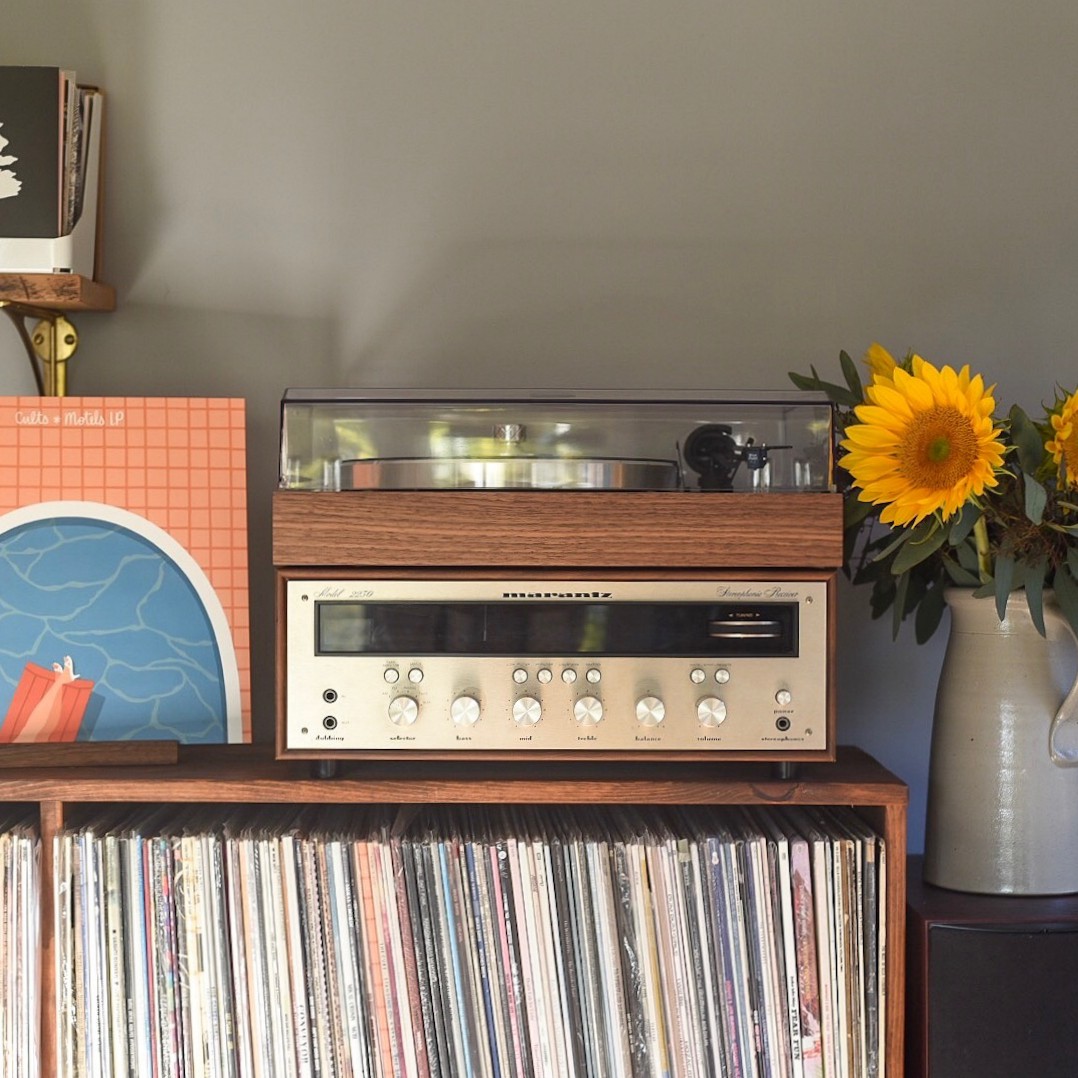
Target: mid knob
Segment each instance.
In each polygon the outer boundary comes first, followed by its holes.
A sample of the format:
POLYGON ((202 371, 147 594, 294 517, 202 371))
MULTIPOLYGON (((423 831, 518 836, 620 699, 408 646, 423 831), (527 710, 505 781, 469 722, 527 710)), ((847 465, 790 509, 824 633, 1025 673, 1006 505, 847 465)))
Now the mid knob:
POLYGON ((539 700, 530 696, 524 696, 517 699, 513 705, 513 720, 517 725, 526 727, 534 725, 540 721, 542 714, 542 707, 539 700))
POLYGON ((418 716, 418 705, 415 699, 409 696, 396 696, 390 702, 388 708, 388 716, 391 722, 398 726, 410 726, 415 723, 418 716))
POLYGON ((582 696, 574 705, 574 716, 579 725, 586 727, 596 726, 603 720, 603 704, 596 696, 582 696))
POLYGON ((649 695, 638 700, 636 704, 636 716, 639 723, 647 727, 656 727, 664 721, 665 715, 665 706, 662 700, 657 697, 649 695))
POLYGON ((468 695, 462 695, 453 699, 450 709, 450 717, 453 724, 459 727, 471 727, 479 720, 481 711, 479 702, 475 697, 468 695))
POLYGON ((724 701, 714 696, 706 696, 699 701, 697 706, 698 720, 702 726, 714 728, 720 726, 725 720, 727 716, 727 708, 724 701))

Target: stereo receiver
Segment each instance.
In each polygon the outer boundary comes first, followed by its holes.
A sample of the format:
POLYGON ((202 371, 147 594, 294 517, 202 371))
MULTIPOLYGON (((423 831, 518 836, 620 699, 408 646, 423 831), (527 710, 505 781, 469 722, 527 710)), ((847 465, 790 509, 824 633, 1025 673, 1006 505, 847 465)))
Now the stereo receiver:
POLYGON ((376 751, 539 750, 679 752, 823 750, 827 744, 827 585, 825 581, 727 580, 409 580, 403 579, 289 579, 286 589, 288 675, 286 740, 289 748, 376 751))

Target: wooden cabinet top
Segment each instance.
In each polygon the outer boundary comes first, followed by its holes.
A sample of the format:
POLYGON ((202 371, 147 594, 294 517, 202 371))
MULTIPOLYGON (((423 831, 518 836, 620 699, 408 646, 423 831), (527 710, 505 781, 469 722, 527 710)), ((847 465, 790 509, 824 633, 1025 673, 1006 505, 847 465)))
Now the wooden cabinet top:
POLYGON ((114 767, 29 767, 0 772, 0 800, 79 802, 442 803, 550 803, 699 804, 776 803, 875 805, 905 805, 909 799, 906 785, 860 749, 840 747, 837 761, 800 764, 793 778, 777 778, 770 763, 665 763, 657 761, 625 763, 437 761, 369 761, 344 763, 334 778, 313 778, 310 762, 274 760, 272 745, 200 747, 182 747, 177 765, 114 767))

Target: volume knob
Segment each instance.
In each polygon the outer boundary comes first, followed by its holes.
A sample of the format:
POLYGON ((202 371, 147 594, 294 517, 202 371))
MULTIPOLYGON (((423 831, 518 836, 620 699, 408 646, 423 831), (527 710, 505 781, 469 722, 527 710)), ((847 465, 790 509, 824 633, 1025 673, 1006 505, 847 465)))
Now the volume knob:
POLYGON ((468 695, 462 695, 453 699, 450 709, 450 717, 453 724, 459 727, 471 727, 479 720, 481 711, 479 702, 475 697, 468 695))
POLYGON ((647 727, 658 727, 665 719, 665 706, 663 701, 657 697, 649 695, 638 700, 636 704, 636 716, 639 723, 647 727))
POLYGON ((398 726, 410 726, 415 723, 418 716, 418 704, 414 698, 407 696, 397 696, 392 699, 388 707, 388 716, 391 722, 398 726))
POLYGON ((706 696, 699 701, 697 707, 698 720, 701 726, 716 728, 721 725, 727 717, 727 708, 724 701, 714 696, 706 696))
POLYGON ((542 707, 539 700, 530 696, 524 696, 519 698, 514 702, 512 711, 514 722, 520 726, 532 726, 540 721, 542 714, 542 707))

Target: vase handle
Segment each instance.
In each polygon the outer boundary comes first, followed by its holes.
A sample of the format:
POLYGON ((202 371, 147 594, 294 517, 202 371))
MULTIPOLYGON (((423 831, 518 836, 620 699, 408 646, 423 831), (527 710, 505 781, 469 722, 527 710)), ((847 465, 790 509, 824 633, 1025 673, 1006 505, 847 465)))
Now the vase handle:
MULTIPOLYGON (((1063 700, 1051 724, 1049 738, 1049 751, 1052 762, 1061 767, 1078 767, 1078 676, 1063 700)), ((1058 621, 1064 628, 1078 651, 1078 636, 1067 618, 1057 611, 1046 606, 1044 612, 1046 616, 1058 621)))

